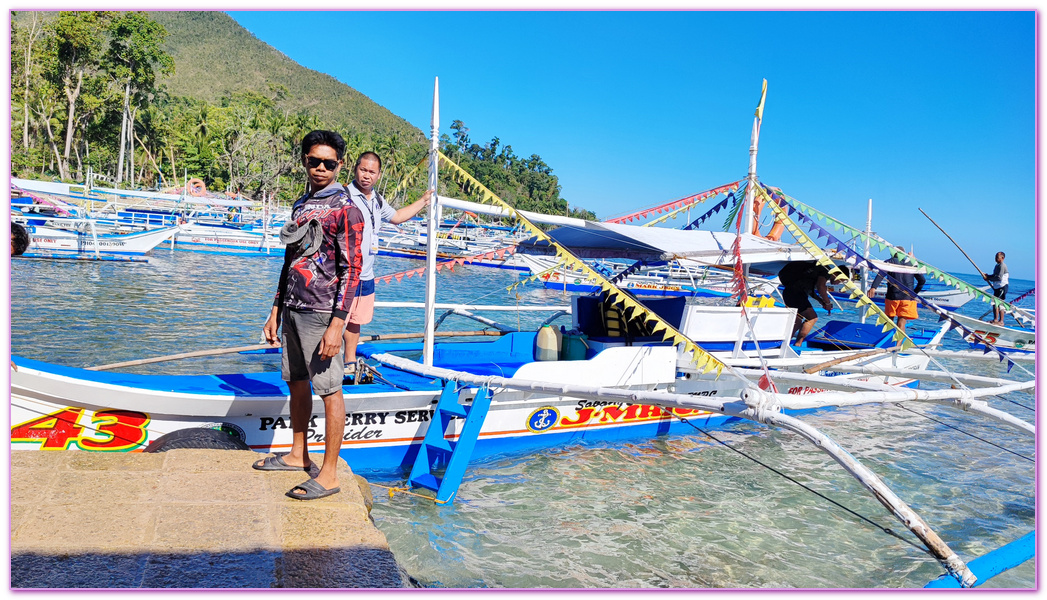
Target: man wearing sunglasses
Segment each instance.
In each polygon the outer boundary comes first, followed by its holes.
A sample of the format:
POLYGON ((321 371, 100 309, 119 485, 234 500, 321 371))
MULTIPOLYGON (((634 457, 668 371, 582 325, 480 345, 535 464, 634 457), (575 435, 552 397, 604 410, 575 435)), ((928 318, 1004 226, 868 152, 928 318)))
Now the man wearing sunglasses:
POLYGON ((345 412, 342 385, 344 369, 341 348, 346 319, 359 283, 362 262, 361 243, 365 220, 337 180, 345 149, 344 139, 335 132, 318 130, 307 133, 302 142, 302 163, 307 172, 307 192, 294 203, 290 219, 281 232, 281 238, 287 245, 275 300, 264 329, 265 339, 272 345, 278 344, 277 332, 282 323, 282 375, 290 391, 290 417, 293 437, 291 453, 267 457, 253 465, 258 470, 303 471, 309 473, 312 478, 286 492, 291 499, 310 500, 331 495, 340 491, 337 470, 337 460, 344 434, 345 412), (306 447, 306 434, 310 423, 313 391, 322 398, 325 406, 324 461, 319 471, 311 462, 306 447))
POLYGON ((355 206, 361 210, 364 216, 364 226, 361 245, 363 260, 359 288, 353 300, 344 337, 344 352, 345 374, 354 377, 354 383, 358 382, 356 371, 356 350, 362 327, 373 319, 375 297, 373 268, 379 245, 379 231, 383 221, 400 224, 414 217, 429 203, 433 190, 427 190, 420 199, 397 210, 391 207, 378 191, 374 189, 381 175, 381 159, 376 153, 368 151, 359 155, 354 168, 354 180, 345 188, 355 206))

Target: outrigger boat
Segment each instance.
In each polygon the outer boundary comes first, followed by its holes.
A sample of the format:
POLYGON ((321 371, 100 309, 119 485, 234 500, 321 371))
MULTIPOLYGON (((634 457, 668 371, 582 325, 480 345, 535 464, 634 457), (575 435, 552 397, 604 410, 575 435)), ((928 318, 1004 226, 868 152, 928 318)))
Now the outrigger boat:
MULTIPOLYGON (((677 261, 627 272, 631 265, 621 262, 602 261, 598 263, 590 263, 590 267, 605 274, 622 288, 637 296, 668 296, 730 298, 735 292, 732 272, 718 271, 703 267, 692 269, 677 261)), ((521 263, 527 266, 532 275, 537 275, 545 288, 553 290, 576 293, 592 293, 601 291, 598 282, 581 271, 566 269, 555 259, 521 253, 517 256, 521 263)), ((776 286, 768 280, 750 278, 747 282, 750 296, 770 296, 776 292, 776 286)))
MULTIPOLYGON (((434 343, 437 307, 465 312, 492 308, 435 304, 435 251, 427 256, 425 338, 421 344, 360 346, 358 353, 371 359, 374 382, 345 386, 347 426, 341 453, 356 472, 408 472, 411 484, 433 490, 438 503, 452 502, 469 461, 493 454, 559 446, 579 440, 609 440, 693 432, 692 423, 711 428, 741 418, 786 428, 813 442, 853 475, 924 544, 959 586, 980 585, 985 575, 972 571, 921 518, 868 469, 829 438, 788 412, 871 403, 932 402, 987 417, 1034 436, 1033 426, 986 403, 984 397, 1033 389, 1036 381, 1015 381, 926 369, 933 357, 920 346, 935 346, 945 331, 907 335, 879 325, 823 328, 801 352, 789 345, 795 310, 755 301, 736 306, 708 306, 676 297, 640 302, 600 276, 601 295, 574 297, 571 308, 572 326, 557 349, 551 327, 534 332, 509 332, 492 342, 434 343), (917 380, 941 381, 954 389, 915 389, 917 380), (420 362, 393 354, 422 351, 420 362), (793 387, 781 394, 774 382, 793 387)), ((164 376, 128 374, 64 367, 13 356, 12 389, 13 449, 135 451, 161 444, 165 435, 189 428, 207 430, 262 452, 278 451, 291 445, 288 390, 278 373, 164 376)), ((754 240, 738 233, 730 243, 738 272, 746 258, 770 252, 779 260, 830 260, 797 231, 798 245, 754 240)), ((547 234, 529 225, 536 238, 524 246, 562 256, 572 267, 584 268, 580 257, 596 252, 577 239, 575 256, 566 240, 580 231, 564 227, 547 234)), ((586 223, 580 234, 611 231, 635 253, 662 251, 648 243, 651 235, 620 226, 586 223)), ((501 201, 438 151, 438 104, 435 98, 429 185, 436 186, 436 161, 441 159, 491 203, 501 201)), ((323 447, 323 402, 315 396, 307 443, 315 449, 323 447)), ((765 193, 755 179, 755 150, 763 99, 754 124, 748 194, 765 193)), ((713 236, 706 257, 722 255, 722 241, 713 236)), ((429 219, 430 249, 435 250, 437 217, 429 219)), ((1019 548, 1022 562, 1032 555, 1028 544, 1019 548)))
MULTIPOLYGON (((921 296, 944 309, 955 310, 975 299, 975 295, 963 290, 947 289, 949 290, 933 290, 921 292, 921 296)), ((886 286, 881 286, 876 295, 870 299, 880 306, 885 305, 886 286)), ((835 298, 842 301, 849 301, 849 294, 846 292, 831 290, 830 294, 835 298)))
POLYGON ((963 334, 963 339, 969 343, 974 350, 986 350, 986 341, 993 346, 1004 350, 1029 353, 1035 352, 1035 329, 1011 327, 993 324, 971 317, 954 313, 951 317, 967 327, 970 332, 963 334))
MULTIPOLYGON (((470 264, 477 266, 526 271, 528 267, 519 262, 512 251, 521 237, 518 233, 503 227, 467 226, 445 222, 437 236, 437 258, 442 261, 470 258, 470 264)), ((428 236, 419 222, 412 220, 400 225, 384 224, 380 230, 378 255, 421 260, 425 260, 428 255, 428 236)))
MULTIPOLYGON (((103 235, 136 234, 174 228, 174 248, 190 250, 252 254, 280 254, 284 247, 278 236, 280 225, 274 214, 265 206, 256 219, 241 212, 255 205, 253 201, 231 198, 195 197, 183 194, 91 187, 13 178, 11 184, 19 189, 64 199, 56 206, 67 207, 76 201, 75 214, 37 215, 26 212, 30 224, 75 231, 83 218, 89 218, 97 233, 103 235)), ((40 196, 37 203, 50 201, 40 196)))
POLYGON ((177 228, 173 227, 129 234, 97 233, 93 219, 77 219, 66 221, 77 229, 69 229, 50 227, 43 225, 27 225, 27 230, 30 235, 29 253, 44 252, 90 254, 144 255, 177 234, 177 228))

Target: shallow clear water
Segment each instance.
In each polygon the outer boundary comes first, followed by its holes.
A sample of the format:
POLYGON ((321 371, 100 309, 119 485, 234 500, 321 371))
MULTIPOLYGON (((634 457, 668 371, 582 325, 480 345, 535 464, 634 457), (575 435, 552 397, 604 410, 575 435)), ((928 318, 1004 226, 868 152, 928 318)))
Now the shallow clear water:
MULTIPOLYGON (((580 444, 525 456, 505 456, 471 465, 453 506, 444 507, 400 493, 391 498, 376 486, 374 516, 404 568, 423 585, 455 587, 561 588, 842 587, 855 588, 918 587, 943 572, 918 541, 829 457, 798 436, 740 422, 727 430, 614 444, 580 444)), ((148 264, 16 260, 12 266, 12 353, 75 367, 258 342, 278 277, 280 258, 221 256, 160 249, 148 264)), ((1034 525, 1034 441, 1002 426, 942 407, 908 403, 902 407, 880 405, 805 414, 802 418, 828 434, 885 480, 962 558, 970 559, 1026 534, 1034 525)), ((439 301, 493 304, 569 304, 569 298, 529 283, 510 296, 504 289, 522 276, 516 272, 470 267, 440 273, 439 301)), ((137 366, 127 370, 142 373, 189 373, 276 370, 278 355, 230 355, 137 366)), ((380 309, 364 333, 418 332, 423 319, 420 310, 380 309)), ((379 300, 421 300, 425 280, 417 277, 378 287, 379 300)), ((1032 561, 989 582, 990 587, 1032 587, 1036 581, 1032 561)), ((1032 422, 1032 394, 1012 394, 989 403, 1032 422)), ((508 324, 534 328, 546 314, 486 314, 508 324)), ((380 257, 379 275, 417 267, 420 262, 380 257)), ((1004 372, 997 362, 963 366, 963 372, 993 376, 1004 372)), ((442 330, 480 329, 474 322, 452 315, 442 330)), ((979 317, 988 305, 972 301, 961 312, 979 317)), ((1012 281, 1012 296, 1030 288, 1033 282, 1012 281)), ((952 332, 946 338, 949 348, 963 347, 952 332)))

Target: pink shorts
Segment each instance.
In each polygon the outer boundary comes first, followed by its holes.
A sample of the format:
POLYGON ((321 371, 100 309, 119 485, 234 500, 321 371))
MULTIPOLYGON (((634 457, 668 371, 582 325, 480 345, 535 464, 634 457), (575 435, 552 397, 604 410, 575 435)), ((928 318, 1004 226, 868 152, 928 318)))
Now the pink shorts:
POLYGON ((362 325, 370 323, 373 318, 375 302, 375 294, 371 293, 366 295, 354 297, 349 311, 348 322, 357 325, 362 325))

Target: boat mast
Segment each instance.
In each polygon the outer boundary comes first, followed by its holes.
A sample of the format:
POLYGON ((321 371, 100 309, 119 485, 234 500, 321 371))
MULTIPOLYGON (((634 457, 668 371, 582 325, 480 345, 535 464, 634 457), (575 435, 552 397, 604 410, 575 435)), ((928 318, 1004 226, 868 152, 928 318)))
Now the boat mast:
MULTIPOLYGON (((871 226, 872 220, 872 199, 868 199, 867 223, 864 247, 864 257, 867 263, 870 253, 870 243, 872 232, 871 226)), ((868 294, 869 290, 869 269, 865 265, 862 270, 862 289, 864 293, 868 294)), ((866 314, 863 310, 860 322, 865 324, 866 314)))
MULTIPOLYGON (((753 229, 755 218, 753 209, 755 200, 757 181, 756 173, 757 165, 757 157, 760 128, 767 90, 767 82, 764 78, 762 86, 761 99, 755 113, 751 137, 749 168, 747 179, 746 196, 743 208, 743 220, 742 233, 751 233, 753 229)), ((749 265, 745 264, 745 276, 748 277, 749 265)))
POLYGON ((425 288, 425 324, 423 348, 423 365, 433 366, 435 317, 436 266, 439 220, 437 185, 438 174, 439 86, 438 76, 435 80, 431 124, 431 134, 429 159, 428 188, 434 190, 429 209, 427 229, 426 281, 425 288))

